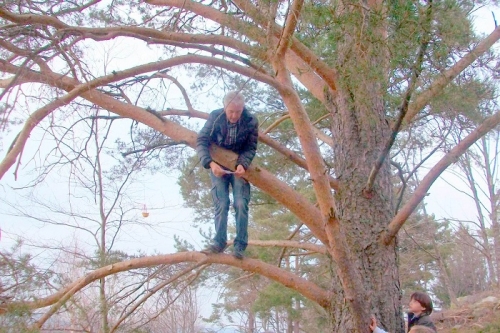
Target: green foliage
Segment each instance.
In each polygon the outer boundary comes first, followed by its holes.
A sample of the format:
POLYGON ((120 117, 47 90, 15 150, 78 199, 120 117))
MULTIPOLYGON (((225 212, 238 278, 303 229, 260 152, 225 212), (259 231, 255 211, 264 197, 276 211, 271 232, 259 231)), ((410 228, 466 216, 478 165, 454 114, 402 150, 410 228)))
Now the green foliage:
POLYGON ((102 257, 100 251, 96 251, 94 258, 89 259, 89 261, 85 263, 91 269, 95 269, 116 263, 128 260, 132 258, 132 256, 122 251, 116 250, 110 250, 102 257))
POLYGON ((0 316, 0 333, 34 333, 40 331, 32 327, 34 321, 32 312, 28 307, 19 305, 11 305, 16 302, 31 300, 34 295, 42 295, 46 282, 52 279, 54 271, 43 269, 36 264, 34 259, 31 254, 23 252, 23 243, 19 240, 10 250, 1 252, 0 269, 0 302, 6 309, 6 313, 0 316))
POLYGON ((7 313, 0 315, 0 333, 37 333, 41 331, 33 327, 34 322, 31 311, 27 307, 15 306, 16 307, 11 306, 7 308, 7 313))
POLYGON ((427 216, 423 214, 416 214, 408 221, 400 238, 399 244, 400 264, 400 277, 404 300, 407 302, 411 293, 415 291, 423 291, 427 292, 431 291, 439 300, 444 301, 447 299, 447 291, 441 284, 442 271, 439 262, 439 256, 446 262, 450 262, 454 249, 453 236, 450 224, 446 221, 442 222, 436 221, 433 216, 427 216))
POLYGON ((292 290, 283 286, 283 285, 273 282, 272 281, 265 289, 261 290, 257 299, 253 304, 252 309, 255 313, 259 313, 264 314, 264 316, 268 315, 268 314, 272 308, 284 308, 291 317, 292 318, 297 318, 299 314, 294 307, 294 302, 304 300, 304 297, 292 290))
POLYGON ((182 175, 178 179, 178 183, 180 187, 182 197, 186 206, 193 209, 195 217, 193 221, 193 226, 199 226, 211 222, 213 218, 212 198, 210 193, 211 187, 209 172, 202 167, 197 156, 192 156, 182 163, 179 168, 182 175))
MULTIPOLYGON (((47 282, 53 278, 54 272, 50 269, 43 269, 37 265, 35 260, 30 253, 26 253, 23 249, 23 242, 18 240, 11 249, 0 253, 1 257, 0 264, 0 297, 8 299, 10 301, 17 301, 24 300, 35 295, 37 295, 41 292, 40 288, 45 287, 47 282)), ((15 313, 23 316, 27 313, 23 309, 15 308, 15 313)))
POLYGON ((431 112, 445 118, 454 119, 462 119, 460 125, 461 129, 474 128, 484 120, 485 116, 489 115, 487 106, 489 101, 495 98, 496 90, 492 82, 488 80, 482 80, 470 75, 463 74, 455 82, 448 85, 446 89, 430 104, 429 109, 431 112))

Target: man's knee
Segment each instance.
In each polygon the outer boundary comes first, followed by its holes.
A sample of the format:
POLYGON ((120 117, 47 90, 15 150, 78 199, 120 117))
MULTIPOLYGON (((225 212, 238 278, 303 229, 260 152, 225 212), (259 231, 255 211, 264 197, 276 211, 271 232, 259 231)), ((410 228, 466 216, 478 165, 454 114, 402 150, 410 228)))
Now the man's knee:
POLYGON ((229 199, 216 199, 218 200, 214 200, 215 207, 217 212, 226 212, 228 211, 230 206, 230 202, 229 199))
POLYGON ((248 200, 244 198, 235 198, 233 206, 235 210, 235 211, 246 212, 248 211, 248 200))

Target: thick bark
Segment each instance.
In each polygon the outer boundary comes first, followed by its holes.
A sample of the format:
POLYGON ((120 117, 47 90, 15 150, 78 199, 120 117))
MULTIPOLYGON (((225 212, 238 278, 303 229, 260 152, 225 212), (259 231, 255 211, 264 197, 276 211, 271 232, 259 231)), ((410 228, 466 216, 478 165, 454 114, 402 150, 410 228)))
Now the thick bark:
MULTIPOLYGON (((345 104, 339 109, 344 109, 346 113, 334 115, 334 132, 339 134, 333 139, 336 143, 334 151, 335 160, 334 165, 338 172, 337 177, 344 180, 335 196, 337 207, 337 216, 346 233, 349 247, 356 259, 355 265, 362 275, 364 287, 367 291, 365 298, 371 310, 385 327, 392 332, 400 332, 403 327, 398 267, 397 263, 396 242, 385 245, 378 241, 387 224, 392 218, 392 198, 389 165, 388 161, 383 164, 370 197, 363 194, 367 178, 374 163, 384 144, 386 137, 379 133, 389 134, 389 129, 382 118, 376 119, 374 114, 384 112, 379 102, 379 109, 351 109, 345 104), (372 114, 370 121, 362 118, 371 112, 372 114), (371 126, 377 123, 377 131, 371 126)), ((341 332, 351 332, 350 315, 346 308, 336 309, 334 326, 341 332)), ((338 292, 337 297, 337 302, 342 302, 344 297, 343 292, 338 292)))
MULTIPOLYGON (((337 68, 349 68, 349 75, 340 72, 335 102, 337 107, 332 107, 333 163, 336 176, 340 181, 339 189, 335 194, 337 217, 342 228, 345 232, 348 246, 355 260, 352 264, 360 273, 365 294, 361 295, 368 311, 374 314, 382 325, 390 332, 402 332, 404 326, 401 305, 401 292, 399 284, 398 261, 395 242, 385 245, 378 240, 393 215, 392 200, 392 188, 389 160, 383 161, 373 183, 372 190, 367 193, 365 187, 372 169, 390 137, 391 131, 389 125, 386 121, 383 99, 386 83, 384 70, 387 65, 383 43, 379 44, 360 38, 363 34, 359 28, 374 23, 367 18, 363 19, 365 14, 358 13, 360 21, 345 29, 338 43, 337 68)), ((353 314, 345 307, 340 306, 332 308, 333 332, 368 332, 355 330, 353 326, 353 314)), ((344 304, 344 289, 337 285, 334 278, 334 288, 337 292, 333 304, 344 304)), ((383 40, 384 32, 383 21, 378 25, 370 27, 371 31, 379 33, 380 40, 383 40)), ((358 10, 349 8, 339 9, 339 15, 358 10)))
POLYGON ((292 82, 281 59, 276 59, 274 66, 277 73, 277 80, 281 83, 280 87, 289 87, 280 92, 288 109, 306 158, 316 197, 322 216, 321 220, 328 237, 328 249, 338 268, 337 273, 344 292, 344 300, 347 302, 352 321, 350 328, 362 333, 369 324, 369 313, 368 308, 364 302, 366 292, 362 283, 359 271, 348 243, 345 232, 339 223, 335 205, 329 184, 327 170, 312 128, 311 122, 301 103, 298 95, 292 88, 292 82))

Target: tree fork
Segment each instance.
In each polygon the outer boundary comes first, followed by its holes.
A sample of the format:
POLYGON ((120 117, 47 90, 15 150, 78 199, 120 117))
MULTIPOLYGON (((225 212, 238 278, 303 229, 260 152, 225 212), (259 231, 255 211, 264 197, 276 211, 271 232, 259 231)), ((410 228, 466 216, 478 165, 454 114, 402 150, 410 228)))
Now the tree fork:
POLYGON ((337 218, 335 203, 328 181, 327 169, 321 154, 313 131, 311 122, 293 86, 291 79, 281 59, 274 58, 274 69, 278 73, 277 79, 286 90, 281 92, 283 100, 288 109, 301 143, 311 176, 316 197, 322 214, 322 218, 329 242, 328 250, 338 266, 338 272, 354 321, 355 326, 358 332, 363 332, 367 330, 370 318, 369 307, 367 303, 363 303, 366 293, 351 253, 343 231, 337 218))

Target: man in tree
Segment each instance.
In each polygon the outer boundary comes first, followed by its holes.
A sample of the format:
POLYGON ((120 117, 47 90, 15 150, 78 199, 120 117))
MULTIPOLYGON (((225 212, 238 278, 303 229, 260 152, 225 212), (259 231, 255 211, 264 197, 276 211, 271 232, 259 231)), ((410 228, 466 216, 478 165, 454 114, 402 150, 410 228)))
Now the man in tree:
POLYGON ((233 254, 236 258, 241 259, 247 246, 248 236, 247 230, 248 222, 248 205, 250 198, 250 184, 242 177, 254 158, 256 152, 258 135, 258 119, 245 108, 244 96, 239 91, 230 91, 223 99, 224 108, 212 111, 207 121, 198 135, 196 149, 203 167, 210 170, 210 176, 212 183, 212 196, 215 212, 215 227, 216 233, 213 243, 203 252, 210 253, 220 253, 225 250, 227 239, 227 223, 229 207, 229 185, 231 185, 233 193, 233 206, 235 210, 236 232, 233 254), (234 172, 212 160, 209 149, 212 142, 220 147, 231 150, 238 155, 234 172))

